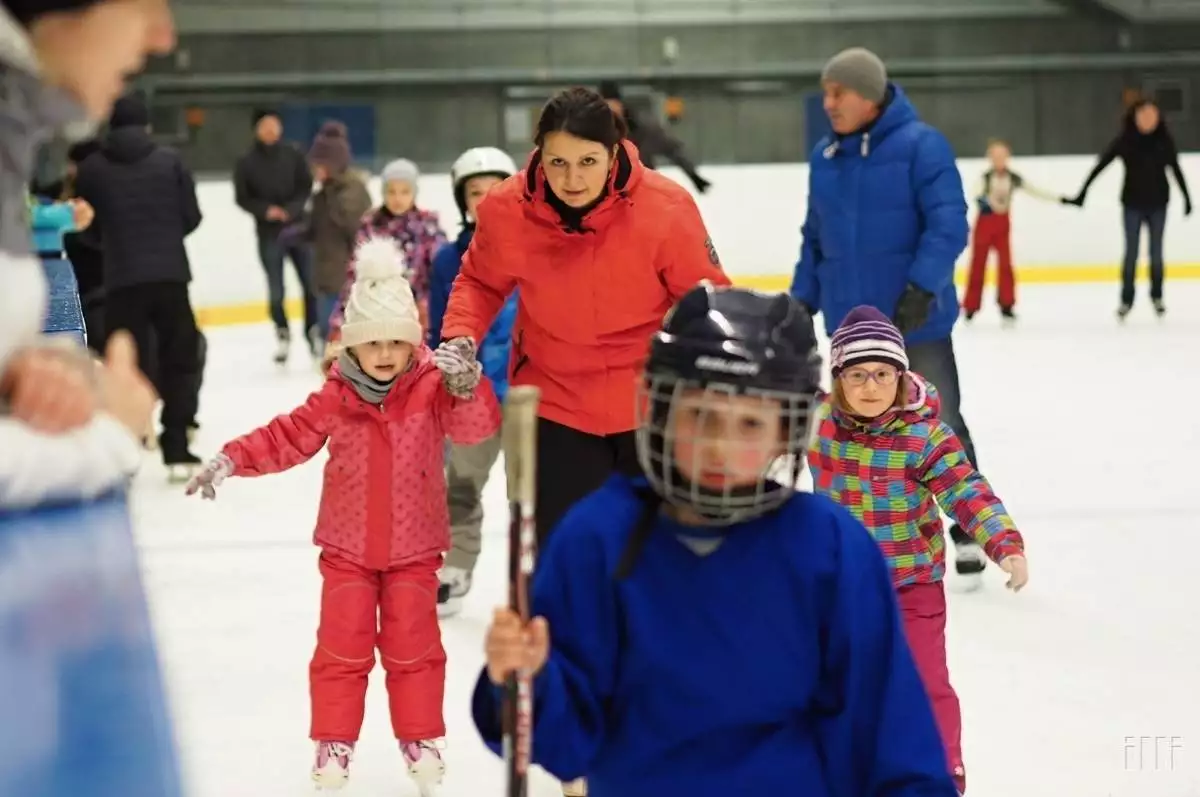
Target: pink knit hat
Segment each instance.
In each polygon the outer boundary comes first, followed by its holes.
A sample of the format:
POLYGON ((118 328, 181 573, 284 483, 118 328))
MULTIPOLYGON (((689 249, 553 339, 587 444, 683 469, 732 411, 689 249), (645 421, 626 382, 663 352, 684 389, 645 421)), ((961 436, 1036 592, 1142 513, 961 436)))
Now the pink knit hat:
POLYGON ((320 128, 309 150, 308 159, 314 164, 323 166, 333 175, 343 174, 349 167, 352 159, 347 128, 343 123, 335 121, 327 121, 320 128))

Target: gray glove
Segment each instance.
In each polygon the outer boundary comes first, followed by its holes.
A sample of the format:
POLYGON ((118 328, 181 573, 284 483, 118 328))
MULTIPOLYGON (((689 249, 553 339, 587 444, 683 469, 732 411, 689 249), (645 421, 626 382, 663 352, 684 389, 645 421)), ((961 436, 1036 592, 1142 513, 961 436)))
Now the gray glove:
POLYGON ((447 390, 452 396, 462 399, 471 399, 481 379, 482 368, 476 358, 476 345, 470 337, 459 337, 442 342, 434 352, 434 363, 442 373, 443 381, 447 390))

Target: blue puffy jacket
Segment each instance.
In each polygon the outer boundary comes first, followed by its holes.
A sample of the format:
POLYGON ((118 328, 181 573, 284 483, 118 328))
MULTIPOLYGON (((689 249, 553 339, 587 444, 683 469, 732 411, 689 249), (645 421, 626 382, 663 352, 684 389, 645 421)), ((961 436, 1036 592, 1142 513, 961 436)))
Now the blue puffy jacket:
POLYGON ((862 132, 824 137, 811 154, 808 211, 802 230, 803 245, 791 288, 791 296, 822 313, 827 333, 831 335, 849 311, 857 305, 870 304, 891 317, 909 282, 933 294, 935 301, 926 324, 905 336, 909 343, 947 339, 960 311, 953 278, 956 261, 968 241, 967 205, 953 150, 943 135, 919 119, 915 109, 898 86, 889 86, 890 99, 878 120, 862 132))
MULTIPOLYGON (((431 270, 428 305, 428 341, 433 348, 440 342, 443 321, 452 287, 461 267, 461 261, 473 234, 474 226, 467 226, 459 235, 456 240, 447 242, 438 249, 433 258, 431 270)), ((478 358, 482 366, 483 373, 492 383, 498 400, 503 402, 507 391, 509 368, 512 344, 512 330, 516 316, 518 293, 514 291, 502 308, 479 346, 478 358)))

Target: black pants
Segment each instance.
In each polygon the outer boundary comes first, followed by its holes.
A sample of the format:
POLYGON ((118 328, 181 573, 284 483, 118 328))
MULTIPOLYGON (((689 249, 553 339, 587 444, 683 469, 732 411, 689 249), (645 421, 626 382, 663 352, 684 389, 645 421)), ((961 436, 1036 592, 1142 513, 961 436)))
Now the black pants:
POLYGON ((642 473, 637 460, 634 431, 605 436, 591 435, 545 419, 538 419, 537 446, 536 524, 539 548, 543 546, 553 528, 572 505, 601 486, 615 472, 631 475, 642 473))
POLYGON ((1122 266, 1120 301, 1122 305, 1133 306, 1136 292, 1135 283, 1137 261, 1140 250, 1141 229, 1145 225, 1149 234, 1150 296, 1153 301, 1163 299, 1164 271, 1163 241, 1166 217, 1166 206, 1153 209, 1141 209, 1125 207, 1123 211, 1123 222, 1125 238, 1125 248, 1122 266))
POLYGON ((158 390, 163 402, 161 419, 163 430, 162 447, 165 455, 171 455, 169 449, 186 445, 187 428, 195 421, 202 370, 200 335, 190 303, 187 283, 153 283, 108 291, 106 298, 106 318, 108 331, 129 330, 136 342, 139 360, 158 390))
MULTIPOLYGON (((937 389, 941 401, 940 418, 953 430, 960 441, 971 464, 978 468, 975 450, 970 432, 960 411, 960 386, 956 360, 951 338, 939 340, 909 344, 907 350, 911 370, 923 377, 937 389)), ((956 545, 972 541, 956 522, 950 529, 951 537, 956 545)))

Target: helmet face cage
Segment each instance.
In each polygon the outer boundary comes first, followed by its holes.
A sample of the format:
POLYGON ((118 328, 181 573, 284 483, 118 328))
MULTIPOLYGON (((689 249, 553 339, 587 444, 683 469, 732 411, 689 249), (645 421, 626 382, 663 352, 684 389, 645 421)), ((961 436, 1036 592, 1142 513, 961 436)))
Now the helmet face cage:
MULTIPOLYGON (((698 521, 711 526, 726 526, 758 517, 782 505, 793 495, 805 463, 812 427, 816 394, 740 387, 730 384, 682 378, 673 374, 649 374, 641 385, 638 404, 641 417, 636 436, 639 461, 651 485, 666 503, 689 511, 698 521), (769 440, 739 439, 736 430, 725 430, 721 422, 714 423, 714 406, 733 396, 758 399, 780 416, 780 438, 769 440), (755 478, 747 480, 744 472, 737 480, 743 483, 714 488, 690 481, 684 473, 699 473, 705 464, 701 461, 704 450, 719 442, 722 451, 765 463, 755 478), (698 432, 685 439, 677 436, 680 412, 695 413, 691 426, 698 432), (691 449, 692 462, 680 463, 675 459, 679 448, 691 449), (720 436, 708 437, 705 430, 716 428, 720 436)), ((734 476, 725 465, 725 477, 734 476)))

